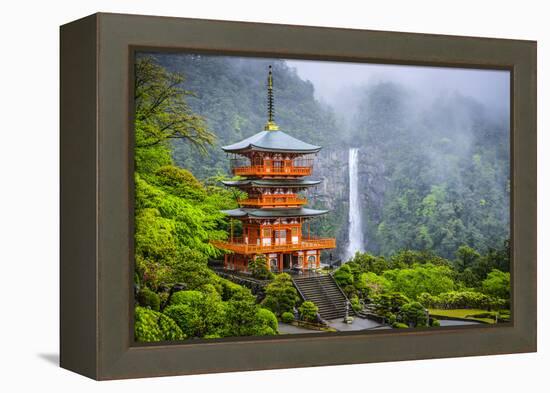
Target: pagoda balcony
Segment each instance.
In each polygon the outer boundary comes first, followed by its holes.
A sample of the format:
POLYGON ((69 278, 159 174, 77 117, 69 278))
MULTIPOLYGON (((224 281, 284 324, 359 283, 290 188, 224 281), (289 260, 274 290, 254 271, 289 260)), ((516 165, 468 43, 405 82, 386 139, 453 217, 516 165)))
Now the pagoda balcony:
POLYGON ((307 199, 298 197, 295 195, 265 195, 261 198, 254 198, 242 199, 238 201, 239 205, 242 206, 267 207, 276 207, 295 206, 299 206, 307 204, 307 199))
POLYGON ((237 254, 241 254, 245 255, 250 254, 258 254, 273 253, 314 250, 328 249, 332 249, 336 248, 336 239, 332 238, 316 238, 312 237, 308 238, 302 238, 301 241, 295 243, 289 242, 281 244, 272 244, 268 245, 256 244, 247 244, 242 237, 241 237, 226 241, 210 241, 217 248, 231 251, 237 254))
POLYGON ((232 171, 235 176, 310 176, 312 172, 312 166, 281 166, 259 165, 248 166, 236 167, 232 168, 232 171))
POLYGON ((237 176, 291 176, 295 177, 302 176, 311 176, 313 165, 313 159, 309 158, 279 159, 256 159, 258 158, 246 159, 239 158, 231 160, 231 169, 233 174, 237 176))

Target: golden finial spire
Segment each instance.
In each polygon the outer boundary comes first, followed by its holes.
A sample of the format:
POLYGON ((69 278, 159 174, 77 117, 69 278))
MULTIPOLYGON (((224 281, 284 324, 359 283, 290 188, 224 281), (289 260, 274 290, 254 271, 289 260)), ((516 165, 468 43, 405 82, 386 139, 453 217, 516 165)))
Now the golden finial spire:
POLYGON ((272 66, 269 64, 268 83, 267 99, 268 103, 268 121, 263 129, 271 131, 278 130, 278 126, 274 123, 274 104, 273 87, 272 66))

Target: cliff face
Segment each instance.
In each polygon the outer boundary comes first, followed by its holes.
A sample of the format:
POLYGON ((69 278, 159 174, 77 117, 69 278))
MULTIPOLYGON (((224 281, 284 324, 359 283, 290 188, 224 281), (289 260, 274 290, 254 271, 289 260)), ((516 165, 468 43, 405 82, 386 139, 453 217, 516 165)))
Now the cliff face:
MULTIPOLYGON (((334 253, 334 257, 343 258, 348 243, 349 235, 349 165, 348 160, 349 148, 345 146, 337 146, 323 149, 317 157, 313 176, 324 181, 308 194, 310 205, 319 208, 329 209, 331 211, 322 219, 317 220, 311 224, 318 234, 324 236, 331 236, 336 238, 338 247, 334 253)), ((384 173, 385 168, 380 157, 380 153, 376 147, 364 147, 359 149, 359 170, 360 208, 362 215, 362 224, 366 250, 372 252, 378 252, 379 246, 377 231, 382 218, 384 195, 388 181, 384 173)))
POLYGON ((385 173, 385 166, 380 158, 381 154, 378 148, 370 146, 359 149, 359 186, 362 191, 361 196, 361 205, 363 230, 366 250, 373 253, 378 253, 380 249, 378 237, 378 226, 384 217, 382 216, 384 201, 384 197, 389 180, 385 173))
POLYGON ((337 242, 337 248, 333 253, 334 259, 342 257, 347 243, 348 201, 348 174, 347 149, 340 147, 326 147, 318 154, 315 164, 312 178, 321 179, 322 183, 313 189, 308 191, 308 197, 310 201, 310 205, 316 208, 331 210, 328 214, 318 219, 312 220, 311 225, 312 230, 319 236, 326 236, 335 237, 337 242))

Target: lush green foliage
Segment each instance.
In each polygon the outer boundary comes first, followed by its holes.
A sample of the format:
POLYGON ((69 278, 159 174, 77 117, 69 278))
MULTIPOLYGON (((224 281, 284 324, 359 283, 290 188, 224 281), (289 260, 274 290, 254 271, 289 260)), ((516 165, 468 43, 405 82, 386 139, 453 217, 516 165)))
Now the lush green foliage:
MULTIPOLYGON (((426 326, 424 308, 449 309, 502 309, 509 306, 510 292, 510 274, 493 268, 505 264, 507 257, 506 251, 492 250, 483 256, 467 246, 460 246, 456 253, 456 260, 452 261, 436 256, 432 253, 407 250, 401 251, 388 258, 358 252, 352 260, 338 269, 334 274, 334 278, 347 294, 355 310, 360 308, 361 302, 373 303, 377 314, 385 317, 390 324, 405 322, 414 326, 426 326), (488 266, 494 267, 486 274, 488 266)), ((504 250, 508 247, 506 243, 504 250)))
POLYGON ((286 311, 281 314, 281 321, 285 323, 290 323, 294 321, 295 319, 294 314, 291 312, 286 311))
POLYGON ((452 269, 446 266, 436 266, 429 264, 423 265, 414 265, 410 268, 389 270, 383 273, 383 277, 391 283, 390 286, 391 290, 402 293, 406 296, 412 299, 416 299, 421 293, 426 292, 436 295, 443 292, 447 292, 454 289, 454 282, 452 278, 452 269))
POLYGON ((509 121, 506 111, 493 116, 473 99, 456 94, 446 94, 427 104, 416 93, 396 83, 381 82, 367 87, 360 100, 356 118, 350 132, 350 140, 357 146, 365 146, 365 168, 375 168, 368 181, 377 189, 365 191, 370 196, 368 209, 364 209, 367 235, 372 250, 388 255, 402 249, 434 250, 438 255, 450 258, 459 247, 465 244, 484 252, 495 247, 509 236, 509 121), (378 190, 384 190, 383 195, 375 199, 378 190))
POLYGON ((199 337, 206 338, 236 336, 277 334, 277 321, 273 313, 260 307, 249 290, 217 276, 207 265, 208 258, 222 255, 220 251, 210 244, 210 240, 225 239, 227 235, 227 224, 220 210, 236 207, 235 194, 210 182, 200 182, 187 170, 173 165, 171 155, 172 141, 177 139, 204 152, 215 139, 202 118, 191 111, 186 101, 194 94, 180 87, 184 77, 166 71, 149 57, 138 59, 136 67, 136 88, 135 211, 135 237, 136 283, 141 288, 136 299, 140 305, 154 309, 136 308, 136 338, 141 341, 156 341, 199 337), (187 290, 174 293, 162 314, 151 314, 160 308, 160 297, 167 299, 166 288, 172 288, 177 282, 187 290))
POLYGON ((428 324, 428 318, 427 311, 421 303, 417 302, 410 302, 402 306, 399 311, 399 319, 404 323, 410 326, 415 327, 426 327, 428 324))
POLYGON ((137 307, 135 309, 135 324, 134 322, 135 339, 140 342, 150 342, 176 340, 181 340, 185 338, 185 335, 175 322, 175 321, 163 314, 147 308, 137 307))
POLYGON ((262 303, 263 306, 273 311, 276 315, 280 316, 285 312, 292 312, 298 300, 298 295, 296 290, 293 285, 290 275, 286 273, 282 273, 277 275, 273 281, 265 288, 266 295, 262 303))
POLYGON ((267 261, 265 255, 261 254, 256 256, 256 258, 251 260, 248 265, 248 269, 254 278, 265 280, 266 279, 272 279, 274 276, 268 268, 267 261))
POLYGON ((138 292, 137 296, 137 300, 140 306, 148 308, 155 311, 160 311, 160 298, 158 294, 149 289, 150 288, 145 287, 138 292))
POLYGON ((304 301, 299 307, 298 309, 301 319, 308 322, 312 322, 316 321, 318 312, 318 308, 313 302, 309 301, 304 301))
POLYGON ((475 308, 479 309, 500 308, 506 305, 506 299, 495 298, 479 292, 469 291, 452 291, 450 292, 442 293, 436 296, 433 296, 427 293, 422 293, 417 300, 427 307, 431 308, 446 309, 454 309, 475 308))
POLYGON ((482 288, 483 292, 491 296, 498 298, 509 298, 510 294, 510 273, 504 272, 494 269, 488 274, 486 279, 482 283, 482 288))

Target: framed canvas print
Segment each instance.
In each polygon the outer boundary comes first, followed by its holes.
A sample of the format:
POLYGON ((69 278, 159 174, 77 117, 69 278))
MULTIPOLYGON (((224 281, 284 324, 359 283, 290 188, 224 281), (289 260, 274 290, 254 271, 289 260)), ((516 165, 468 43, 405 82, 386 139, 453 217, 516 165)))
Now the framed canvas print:
POLYGON ((536 351, 536 42, 525 41, 109 14, 96 14, 61 27, 61 366, 96 379, 110 379, 536 351))

